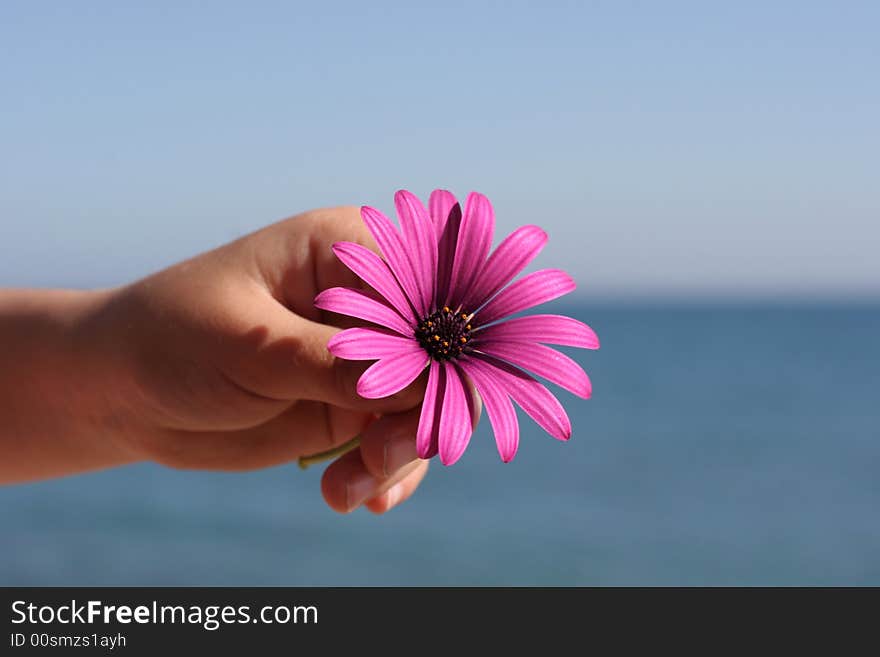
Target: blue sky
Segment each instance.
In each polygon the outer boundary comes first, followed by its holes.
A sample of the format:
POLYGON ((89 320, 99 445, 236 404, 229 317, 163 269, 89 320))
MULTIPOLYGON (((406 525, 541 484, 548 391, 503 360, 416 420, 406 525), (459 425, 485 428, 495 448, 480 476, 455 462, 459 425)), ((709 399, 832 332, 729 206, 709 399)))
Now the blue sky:
POLYGON ((551 2, 385 3, 3 2, 0 13, 0 285, 90 286, 122 283, 290 214, 324 205, 370 204, 390 211, 393 190, 403 187, 425 196, 433 187, 486 192, 496 207, 500 232, 532 221, 547 227, 552 239, 539 264, 565 267, 574 273, 584 293, 600 297, 880 297, 880 75, 880 3, 866 2, 551 2))

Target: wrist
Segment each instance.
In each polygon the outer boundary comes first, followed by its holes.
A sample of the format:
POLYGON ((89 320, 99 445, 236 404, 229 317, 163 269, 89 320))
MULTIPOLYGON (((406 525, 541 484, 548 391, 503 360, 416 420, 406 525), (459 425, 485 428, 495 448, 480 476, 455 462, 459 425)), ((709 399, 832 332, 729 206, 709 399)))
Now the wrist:
POLYGON ((136 364, 132 346, 132 334, 136 333, 134 322, 126 319, 124 298, 128 287, 81 292, 71 305, 67 319, 69 328, 68 338, 72 361, 79 371, 71 383, 82 390, 81 404, 88 414, 78 416, 79 432, 83 443, 89 445, 106 460, 105 467, 142 460, 132 446, 135 442, 134 437, 142 431, 142 415, 137 403, 140 398, 134 383, 136 364))
POLYGON ((70 474, 128 463, 136 459, 125 448, 124 434, 129 430, 129 415, 120 384, 122 361, 112 347, 103 318, 115 291, 31 290, 3 291, 0 297, 0 337, 12 353, 4 361, 4 371, 0 373, 0 386, 7 404, 2 414, 5 426, 0 429, 0 481, 22 481, 70 474))

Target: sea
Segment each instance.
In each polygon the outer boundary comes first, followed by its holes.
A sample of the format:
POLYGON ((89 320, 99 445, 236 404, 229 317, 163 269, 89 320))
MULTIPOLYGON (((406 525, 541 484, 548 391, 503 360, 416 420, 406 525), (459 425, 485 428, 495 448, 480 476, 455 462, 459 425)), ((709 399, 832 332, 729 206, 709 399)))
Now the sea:
POLYGON ((301 471, 295 463, 246 474, 184 472, 143 464, 48 481, 0 487, 0 585, 298 585, 393 586, 476 585, 576 586, 591 585, 880 585, 880 306, 832 304, 634 304, 582 303, 541 310, 568 313, 594 326, 603 344, 598 352, 568 350, 592 376, 594 394, 588 401, 556 389, 572 420, 574 434, 567 444, 552 439, 521 412, 521 449, 512 464, 500 462, 485 416, 462 460, 450 468, 433 461, 426 481, 410 501, 382 517, 360 510, 348 515, 335 514, 321 502, 319 467, 301 471))

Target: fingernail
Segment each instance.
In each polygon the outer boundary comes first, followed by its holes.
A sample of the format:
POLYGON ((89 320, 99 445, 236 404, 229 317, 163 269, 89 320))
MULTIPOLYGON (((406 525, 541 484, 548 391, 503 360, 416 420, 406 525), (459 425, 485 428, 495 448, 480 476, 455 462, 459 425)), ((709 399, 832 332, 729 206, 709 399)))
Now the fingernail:
POLYGON ((377 487, 377 482, 372 476, 366 473, 361 473, 351 477, 346 483, 346 506, 349 512, 354 510, 373 495, 377 487))
POLYGON ((399 439, 390 438, 386 441, 385 446, 384 470, 386 476, 390 476, 406 465, 417 459, 418 456, 415 441, 412 437, 399 439))
POLYGON ((388 509, 392 508, 399 503, 402 497, 403 493, 403 483, 398 483, 388 490, 387 494, 388 496, 388 509))

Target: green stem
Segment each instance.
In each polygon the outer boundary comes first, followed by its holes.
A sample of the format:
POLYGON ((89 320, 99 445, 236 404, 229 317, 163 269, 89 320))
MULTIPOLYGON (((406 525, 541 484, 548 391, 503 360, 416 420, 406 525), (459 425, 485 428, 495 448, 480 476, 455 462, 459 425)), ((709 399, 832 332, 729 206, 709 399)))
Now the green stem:
POLYGON ((300 457, 298 460, 299 467, 304 470, 313 465, 334 459, 356 448, 360 445, 360 435, 337 447, 312 455, 300 457))

